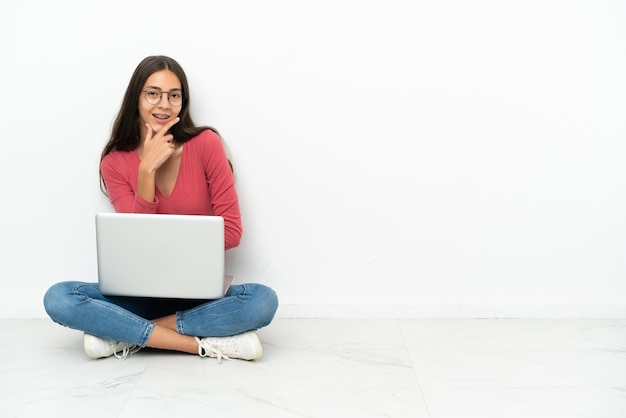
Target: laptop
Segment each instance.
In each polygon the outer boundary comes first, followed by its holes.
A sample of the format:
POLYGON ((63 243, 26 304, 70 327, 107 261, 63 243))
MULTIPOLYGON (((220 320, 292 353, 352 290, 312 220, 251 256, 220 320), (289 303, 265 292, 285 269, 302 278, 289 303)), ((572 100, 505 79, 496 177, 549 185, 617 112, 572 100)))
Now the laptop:
POLYGON ((224 277, 224 221, 222 217, 212 216, 160 214, 96 213, 97 260, 99 288, 103 295, 164 298, 197 299, 215 299, 223 297, 232 280, 232 276, 224 277))

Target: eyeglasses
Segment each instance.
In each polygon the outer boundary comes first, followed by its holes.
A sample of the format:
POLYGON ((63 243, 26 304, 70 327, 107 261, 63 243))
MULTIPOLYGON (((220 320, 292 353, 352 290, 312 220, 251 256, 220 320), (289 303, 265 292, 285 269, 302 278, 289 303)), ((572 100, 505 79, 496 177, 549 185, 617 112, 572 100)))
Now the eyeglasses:
POLYGON ((159 89, 153 88, 149 88, 144 90, 143 91, 147 102, 152 105, 158 104, 161 100, 163 94, 167 94, 169 103, 175 107, 181 106, 183 101, 183 95, 181 90, 173 90, 169 92, 163 92, 159 89))

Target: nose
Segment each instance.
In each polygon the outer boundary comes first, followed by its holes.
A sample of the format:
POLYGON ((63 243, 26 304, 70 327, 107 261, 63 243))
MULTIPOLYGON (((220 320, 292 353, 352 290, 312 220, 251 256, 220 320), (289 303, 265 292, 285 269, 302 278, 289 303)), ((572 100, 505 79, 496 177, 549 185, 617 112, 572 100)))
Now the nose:
POLYGON ((159 107, 166 108, 170 107, 169 98, 169 93, 166 92, 162 92, 160 100, 158 104, 159 107))

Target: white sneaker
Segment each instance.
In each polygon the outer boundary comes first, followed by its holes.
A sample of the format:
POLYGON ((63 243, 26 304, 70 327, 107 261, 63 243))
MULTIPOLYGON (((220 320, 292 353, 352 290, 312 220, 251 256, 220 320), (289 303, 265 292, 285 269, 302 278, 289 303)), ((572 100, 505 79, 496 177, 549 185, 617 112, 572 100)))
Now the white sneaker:
POLYGON ((84 335, 84 350, 88 356, 94 359, 109 357, 113 355, 120 359, 125 359, 129 354, 133 354, 139 351, 140 347, 138 346, 97 337, 86 332, 84 335))
POLYGON ((241 334, 225 337, 206 337, 204 338, 194 337, 198 343, 198 354, 202 357, 216 357, 221 364, 222 358, 229 359, 255 360, 261 357, 263 352, 261 343, 257 335, 254 331, 249 331, 241 334))

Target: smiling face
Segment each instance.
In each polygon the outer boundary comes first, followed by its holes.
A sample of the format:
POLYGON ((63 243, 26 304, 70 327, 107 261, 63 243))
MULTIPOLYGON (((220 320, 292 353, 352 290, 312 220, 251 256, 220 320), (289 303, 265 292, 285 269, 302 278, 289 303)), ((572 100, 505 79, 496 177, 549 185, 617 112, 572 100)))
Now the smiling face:
POLYGON ((170 102, 170 94, 172 97, 172 101, 175 101, 175 95, 181 94, 181 83, 178 77, 170 70, 162 70, 153 73, 149 76, 144 85, 140 94, 138 106, 139 110, 141 137, 145 138, 147 129, 144 124, 149 123, 155 133, 161 130, 164 124, 178 116, 181 110, 182 106, 173 106, 170 102), (160 99, 156 100, 158 96, 155 91, 162 92, 160 99), (148 101, 147 97, 156 104, 150 104, 148 101), (148 96, 143 91, 149 90, 148 96), (150 99, 151 95, 155 100, 150 99))

